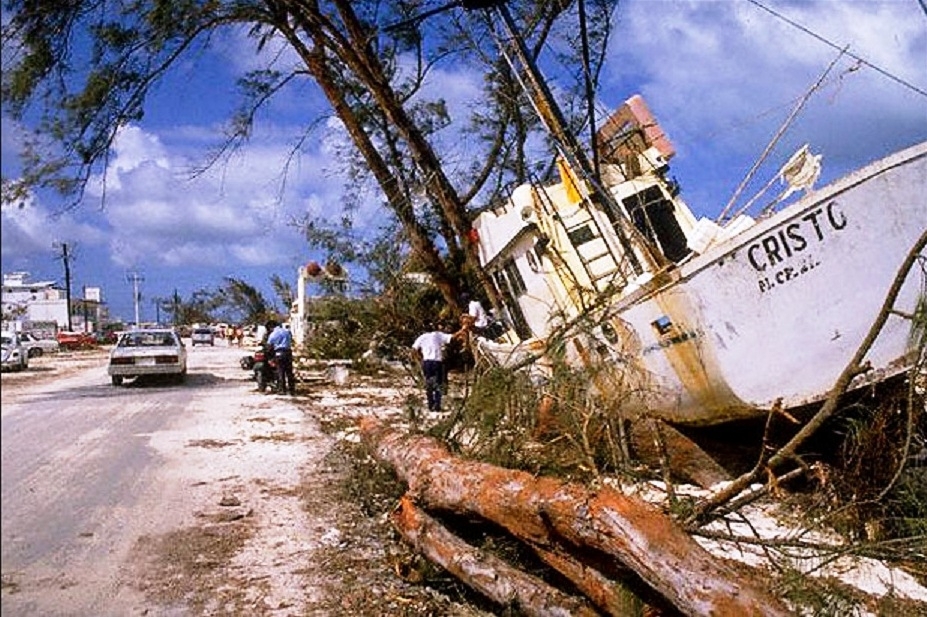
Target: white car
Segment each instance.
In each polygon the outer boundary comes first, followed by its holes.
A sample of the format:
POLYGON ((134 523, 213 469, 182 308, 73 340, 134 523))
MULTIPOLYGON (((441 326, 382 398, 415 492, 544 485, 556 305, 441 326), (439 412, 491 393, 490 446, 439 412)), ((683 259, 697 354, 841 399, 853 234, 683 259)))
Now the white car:
POLYGON ((191 345, 195 346, 198 344, 207 344, 213 347, 214 343, 214 332, 212 328, 206 327, 198 327, 193 329, 191 336, 191 345))
POLYGON ((23 346, 19 336, 16 332, 8 331, 3 331, 0 340, 0 347, 2 347, 2 363, 0 363, 0 369, 5 370, 21 371, 28 368, 28 353, 25 347, 23 346))
POLYGON ((21 335, 22 344, 27 350, 27 354, 29 358, 39 357, 47 353, 58 353, 60 350, 60 345, 56 339, 52 338, 41 338, 30 332, 23 332, 21 335))
POLYGON ((179 383, 185 381, 187 370, 187 349, 176 330, 166 328, 153 328, 132 330, 122 333, 109 355, 108 373, 114 386, 120 386, 124 379, 145 376, 173 376, 179 383))

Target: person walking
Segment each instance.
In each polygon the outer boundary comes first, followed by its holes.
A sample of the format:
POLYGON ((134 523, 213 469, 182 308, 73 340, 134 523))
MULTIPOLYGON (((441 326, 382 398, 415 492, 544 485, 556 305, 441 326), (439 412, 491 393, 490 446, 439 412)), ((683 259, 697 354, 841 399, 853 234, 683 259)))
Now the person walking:
POLYGON ((425 382, 426 397, 429 411, 441 412, 442 392, 445 380, 445 368, 444 363, 446 346, 455 338, 456 334, 450 334, 440 327, 428 323, 428 331, 418 336, 412 345, 413 352, 420 363, 425 382))
POLYGON ((293 339, 291 331, 273 319, 267 322, 267 329, 270 333, 267 339, 267 344, 272 347, 277 363, 277 377, 278 393, 295 395, 295 376, 293 366, 293 358, 292 351, 293 339))

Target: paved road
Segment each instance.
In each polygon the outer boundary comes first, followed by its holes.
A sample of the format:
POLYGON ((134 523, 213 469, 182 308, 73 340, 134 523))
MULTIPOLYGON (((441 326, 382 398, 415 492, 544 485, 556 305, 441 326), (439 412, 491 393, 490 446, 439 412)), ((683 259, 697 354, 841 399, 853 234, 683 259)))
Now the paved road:
POLYGON ((112 386, 105 370, 105 354, 72 356, 81 362, 67 369, 68 358, 39 358, 26 374, 3 374, 2 403, 2 613, 3 617, 77 615, 98 617, 152 614, 134 585, 127 562, 140 537, 161 535, 186 523, 205 496, 203 487, 216 487, 228 470, 216 463, 217 453, 189 446, 197 437, 247 445, 249 440, 231 422, 254 414, 255 406, 274 404, 274 412, 291 414, 293 423, 299 422, 299 413, 289 402, 255 394, 248 374, 237 362, 248 350, 219 344, 215 347, 189 348, 189 375, 185 385, 158 383, 112 386))

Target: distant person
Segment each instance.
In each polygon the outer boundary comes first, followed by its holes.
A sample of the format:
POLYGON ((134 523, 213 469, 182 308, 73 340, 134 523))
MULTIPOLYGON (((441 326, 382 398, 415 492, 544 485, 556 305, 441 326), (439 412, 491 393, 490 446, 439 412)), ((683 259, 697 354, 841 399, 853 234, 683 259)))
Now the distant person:
POLYGON ((453 334, 447 332, 440 326, 429 324, 428 331, 420 335, 412 345, 413 352, 420 363, 425 382, 426 397, 429 411, 441 412, 442 392, 446 376, 444 363, 446 346, 451 343, 459 333, 453 334))
POLYGON ((295 376, 293 366, 293 357, 292 353, 293 339, 292 332, 274 320, 268 320, 267 325, 268 336, 267 343, 272 349, 277 362, 278 386, 278 393, 295 395, 295 376))
POLYGON ((467 315, 472 330, 476 335, 481 335, 490 324, 489 315, 479 300, 470 296, 470 294, 465 292, 461 296, 463 302, 467 307, 467 315))

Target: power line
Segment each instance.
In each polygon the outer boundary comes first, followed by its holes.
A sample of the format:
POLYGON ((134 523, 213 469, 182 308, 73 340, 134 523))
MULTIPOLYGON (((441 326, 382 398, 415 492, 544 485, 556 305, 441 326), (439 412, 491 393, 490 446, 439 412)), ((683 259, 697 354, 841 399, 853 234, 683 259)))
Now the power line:
POLYGON ((927 92, 908 82, 873 64, 861 57, 848 51, 844 52, 844 48, 828 40, 822 36, 778 13, 762 4, 757 0, 748 0, 749 2, 822 42, 865 65, 886 77, 924 96, 927 96, 927 92))

